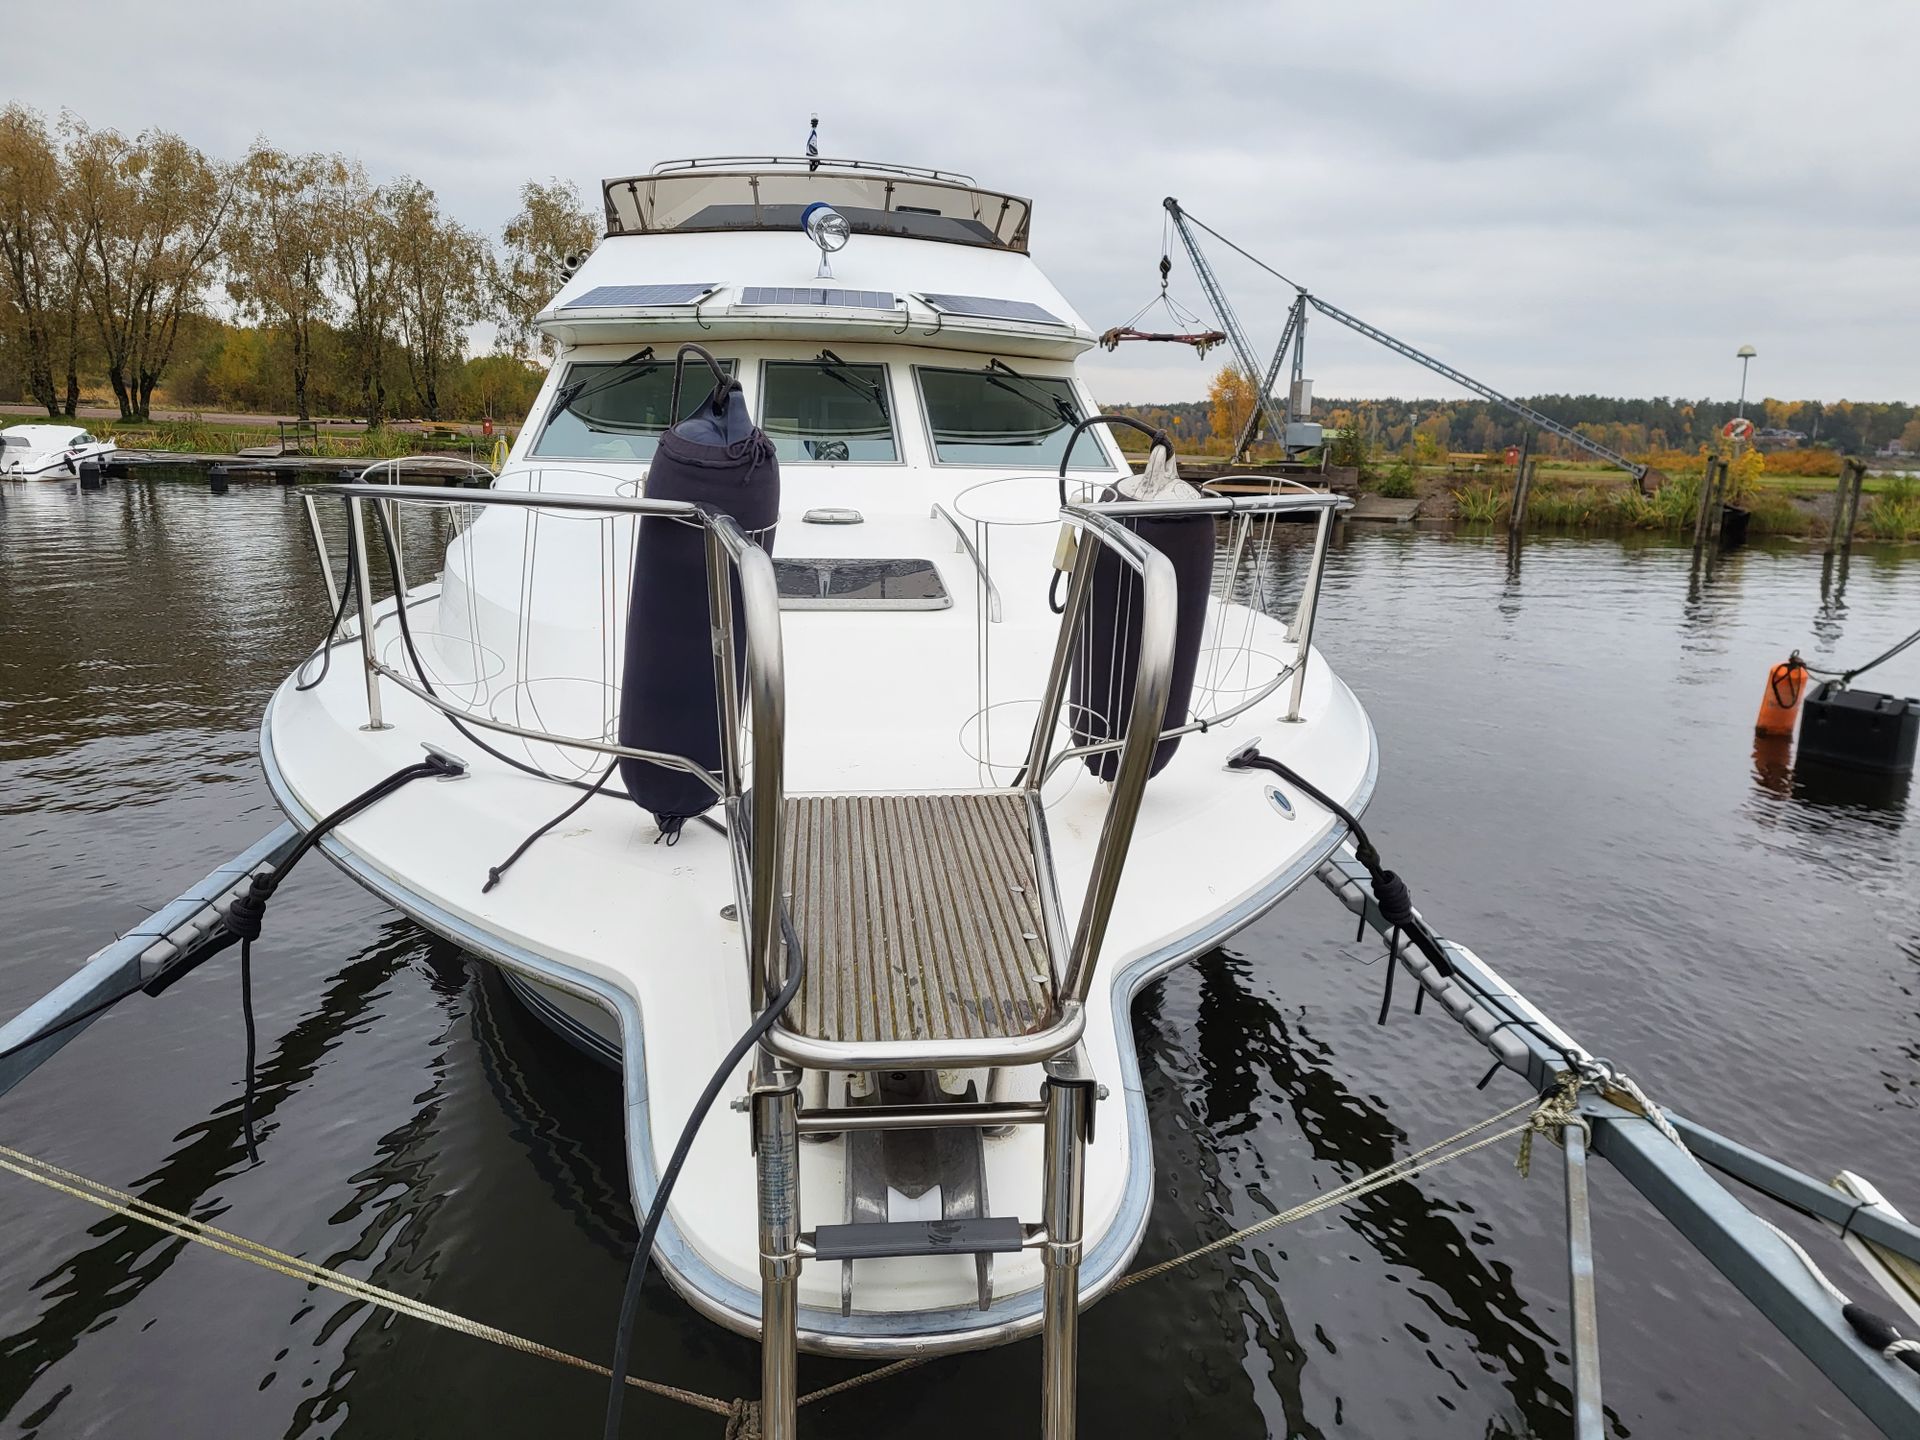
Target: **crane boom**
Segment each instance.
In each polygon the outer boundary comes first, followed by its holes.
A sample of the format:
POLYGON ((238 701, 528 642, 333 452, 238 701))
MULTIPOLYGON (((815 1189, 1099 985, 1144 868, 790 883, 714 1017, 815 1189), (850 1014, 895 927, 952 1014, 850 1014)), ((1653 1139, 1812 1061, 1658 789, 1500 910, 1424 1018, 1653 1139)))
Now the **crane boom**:
MULTIPOLYGON (((1303 301, 1333 320, 1429 369, 1536 426, 1624 470, 1641 483, 1651 469, 1479 381, 1296 286, 1299 296, 1290 314, 1286 333, 1260 388, 1255 422, 1262 416, 1284 442, 1283 422, 1275 418, 1270 392, 1285 354, 1288 341, 1305 322, 1303 301)), ((1175 199, 1169 196, 1163 203, 1244 373, 1255 374, 1253 354, 1221 287, 1189 226, 1199 225, 1241 255, 1287 284, 1295 283, 1186 214, 1175 199)), ((1256 425, 1251 421, 1239 444, 1242 451, 1250 442, 1256 425)))
POLYGON ((1315 296, 1309 295, 1308 300, 1317 310, 1362 335, 1416 362, 1545 430, 1628 472, 1638 482, 1647 474, 1649 467, 1631 460, 1569 427, 1467 375, 1460 371, 1315 296))
MULTIPOLYGON (((1251 378, 1261 373, 1259 364, 1236 315, 1189 227, 1185 215, 1176 198, 1166 197, 1164 205, 1178 233, 1201 286, 1212 307, 1242 372, 1251 378)), ((1284 419, 1275 414, 1268 385, 1263 385, 1256 397, 1257 415, 1263 415, 1275 434, 1285 439, 1284 419)))

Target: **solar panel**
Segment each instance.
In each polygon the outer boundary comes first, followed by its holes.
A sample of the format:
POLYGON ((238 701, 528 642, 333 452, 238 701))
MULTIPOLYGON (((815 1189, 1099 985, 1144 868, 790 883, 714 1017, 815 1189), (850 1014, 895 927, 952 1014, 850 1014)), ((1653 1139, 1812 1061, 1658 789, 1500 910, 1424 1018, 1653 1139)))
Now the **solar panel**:
POLYGON ((647 307, 689 305, 713 292, 718 286, 710 283, 682 284, 609 285, 597 287, 560 307, 564 309, 647 307))
POLYGON ((1025 301, 964 295, 927 293, 920 297, 937 309, 949 314, 972 316, 1058 325, 1065 325, 1064 321, 1039 305, 1025 301))
POLYGON ((824 288, 820 287, 744 287, 741 303, 748 305, 793 305, 890 310, 894 308, 896 298, 892 292, 824 288))

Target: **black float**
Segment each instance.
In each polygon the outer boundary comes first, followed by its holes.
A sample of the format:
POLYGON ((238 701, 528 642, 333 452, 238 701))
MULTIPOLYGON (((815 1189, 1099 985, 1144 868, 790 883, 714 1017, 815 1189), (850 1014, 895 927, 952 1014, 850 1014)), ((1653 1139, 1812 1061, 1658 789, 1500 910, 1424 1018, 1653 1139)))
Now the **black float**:
MULTIPOLYGON (((1136 573, 1111 551, 1102 546, 1090 576, 1085 641, 1076 647, 1070 675, 1070 721, 1076 744, 1101 743, 1124 735, 1131 709, 1143 597, 1136 573)), ((1131 516, 1117 520, 1167 557, 1175 571, 1178 605, 1174 661, 1162 729, 1186 724, 1212 584, 1216 531, 1212 516, 1187 514, 1163 518, 1131 516)), ((1077 424, 1061 461, 1059 480, 1063 505, 1068 462, 1080 432, 1096 423, 1123 424, 1147 433, 1171 460, 1173 447, 1167 435, 1124 416, 1097 415, 1077 424)), ((1099 779, 1111 781, 1119 768, 1120 752, 1111 749, 1083 757, 1086 765, 1099 779)), ((1163 739, 1155 750, 1149 774, 1156 775, 1171 761, 1180 740, 1163 739)), ((1110 489, 1102 499, 1123 498, 1110 489)))
MULTIPOLYGON (((705 533, 701 527, 654 515, 639 520, 621 678, 620 745, 681 755, 717 771, 721 762, 721 741, 714 685, 705 533)), ((779 467, 772 444, 750 418, 740 383, 729 378, 703 348, 688 344, 678 352, 669 416, 679 416, 680 368, 690 352, 706 363, 715 377, 714 390, 694 414, 663 433, 645 482, 646 499, 687 502, 731 517, 770 552, 779 511, 779 467)), ((683 822, 716 804, 714 791, 694 775, 630 757, 619 760, 622 782, 635 801, 653 814, 668 840, 676 837, 683 822)), ((735 581, 734 624, 736 655, 744 654, 744 617, 735 581)))
POLYGON ((1800 728, 1799 757, 1842 768, 1898 774, 1912 772, 1920 739, 1920 700, 1846 688, 1838 681, 1824 681, 1806 696, 1800 728))

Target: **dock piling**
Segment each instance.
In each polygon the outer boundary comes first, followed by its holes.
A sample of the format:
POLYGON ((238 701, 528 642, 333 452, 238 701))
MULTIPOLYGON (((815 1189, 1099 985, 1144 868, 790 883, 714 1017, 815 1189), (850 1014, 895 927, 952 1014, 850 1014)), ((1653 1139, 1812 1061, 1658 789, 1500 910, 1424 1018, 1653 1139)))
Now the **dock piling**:
POLYGON ((1516 469, 1515 484, 1510 507, 1509 522, 1509 534, 1515 536, 1524 535, 1528 498, 1533 477, 1533 463, 1531 455, 1531 433, 1523 432, 1516 469))
POLYGON ((1825 555, 1831 558, 1837 554, 1844 559, 1849 556, 1866 472, 1865 462, 1854 457, 1846 457, 1843 462, 1835 493, 1831 524, 1825 555))

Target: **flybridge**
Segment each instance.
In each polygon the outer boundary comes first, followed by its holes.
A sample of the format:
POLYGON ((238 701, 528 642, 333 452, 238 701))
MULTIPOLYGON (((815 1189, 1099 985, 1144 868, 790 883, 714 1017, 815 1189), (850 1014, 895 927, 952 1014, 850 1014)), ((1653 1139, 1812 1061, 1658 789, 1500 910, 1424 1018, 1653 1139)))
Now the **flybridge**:
POLYGON ((843 215, 854 232, 1027 253, 1031 201, 978 188, 970 177, 935 170, 854 160, 809 160, 797 157, 720 157, 665 163, 647 175, 605 180, 603 190, 608 236, 673 232, 696 233, 798 229, 807 206, 825 202, 843 215))

